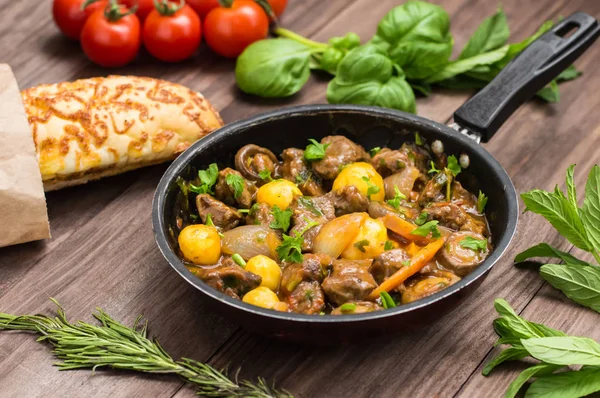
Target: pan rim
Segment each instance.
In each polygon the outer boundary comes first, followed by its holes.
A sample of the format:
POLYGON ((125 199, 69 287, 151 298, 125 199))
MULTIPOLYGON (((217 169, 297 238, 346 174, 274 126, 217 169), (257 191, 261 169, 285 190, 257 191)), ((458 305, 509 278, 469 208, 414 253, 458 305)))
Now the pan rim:
POLYGON ((170 266, 186 281, 207 296, 242 311, 276 320, 315 324, 321 324, 369 321, 391 317, 417 310, 429 306, 461 291, 486 274, 504 255, 516 233, 518 217, 518 202, 516 190, 508 174, 498 161, 486 150, 474 141, 445 125, 416 115, 394 110, 372 106, 315 104, 286 107, 263 113, 225 125, 193 144, 170 165, 163 175, 156 189, 152 205, 152 221, 155 240, 161 253, 170 266), (476 152, 491 165, 494 173, 503 186, 508 207, 507 227, 490 256, 472 272, 455 284, 437 293, 412 303, 385 310, 358 314, 350 314, 342 316, 321 316, 282 312, 258 307, 230 297, 209 286, 189 271, 168 244, 164 216, 168 189, 174 179, 182 173, 203 148, 209 147, 220 140, 222 136, 235 135, 237 130, 242 130, 265 121, 306 114, 333 113, 358 113, 401 120, 415 126, 422 126, 427 129, 433 129, 442 136, 450 136, 471 151, 476 152))

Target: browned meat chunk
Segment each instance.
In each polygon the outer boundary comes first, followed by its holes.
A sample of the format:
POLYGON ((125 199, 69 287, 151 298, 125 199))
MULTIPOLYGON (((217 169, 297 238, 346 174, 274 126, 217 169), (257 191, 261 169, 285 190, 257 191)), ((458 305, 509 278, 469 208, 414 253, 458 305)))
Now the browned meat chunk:
POLYGON ((337 191, 332 191, 325 195, 332 203, 335 210, 335 215, 338 217, 347 214, 357 212, 366 212, 369 205, 369 199, 363 194, 353 185, 348 185, 337 191))
POLYGON ((242 208, 251 208, 253 199, 256 193, 256 187, 241 176, 241 173, 230 168, 226 168, 218 172, 219 174, 215 188, 215 196, 220 200, 230 205, 237 205, 242 208), (236 186, 239 181, 241 190, 238 191, 236 197, 236 186), (229 184, 228 182, 228 178, 231 174, 236 177, 229 177, 229 184))
POLYGON ((370 202, 367 211, 371 218, 378 218, 383 217, 388 214, 402 214, 411 219, 418 217, 419 211, 415 208, 408 205, 401 205, 396 209, 390 205, 384 202, 372 201, 374 202, 370 202))
POLYGON ((247 225, 261 225, 269 228, 272 222, 276 221, 272 213, 270 206, 264 203, 255 203, 251 208, 247 215, 245 220, 247 225))
POLYGON ((293 211, 292 220, 293 225, 288 234, 292 236, 303 231, 311 223, 317 223, 319 224, 311 228, 304 233, 304 237, 302 249, 309 252, 312 251, 313 242, 323 224, 335 217, 335 212, 331 201, 324 196, 312 198, 304 197, 296 197, 293 201, 290 207, 293 211))
POLYGON ((363 147, 355 143, 343 136, 327 136, 321 140, 321 144, 328 145, 325 151, 325 155, 323 159, 313 162, 312 167, 316 173, 325 179, 332 180, 336 178, 344 165, 364 160, 368 161, 370 157, 363 147))
POLYGON ((460 276, 466 276, 488 257, 490 249, 489 244, 485 238, 480 234, 469 232, 454 232, 448 237, 444 246, 437 256, 442 265, 456 274, 460 276), (473 239, 481 243, 481 247, 475 247, 463 241, 467 238, 471 238, 469 243, 473 243, 473 239))
POLYGON ((331 315, 357 314, 376 311, 384 309, 381 306, 374 302, 364 301, 358 301, 354 302, 349 302, 332 310, 331 315))
POLYGON ((209 214, 214 225, 224 230, 228 230, 237 226, 241 219, 241 214, 235 209, 229 206, 207 194, 199 194, 196 198, 196 205, 201 219, 203 223, 206 223, 209 214))
POLYGON ((372 158, 372 163, 378 172, 380 174, 385 177, 395 173, 407 167, 414 167, 426 173, 430 158, 427 152, 413 143, 404 143, 399 150, 392 150, 388 148, 384 148, 372 158))
POLYGON ((364 300, 377 286, 376 282, 368 269, 372 260, 337 260, 333 262, 333 270, 330 276, 324 279, 322 286, 328 299, 336 305, 341 305, 347 302, 364 300))
POLYGON ((402 294, 402 303, 407 304, 429 296, 446 288, 459 281, 461 279, 449 271, 437 271, 435 272, 421 275, 408 281, 402 294))
POLYGON ((380 284, 386 279, 402 268, 406 266, 410 263, 410 257, 404 249, 392 249, 384 252, 375 259, 369 270, 378 284, 380 284))
POLYGON ((428 181, 424 188, 421 192, 418 198, 418 204, 424 207, 431 203, 438 202, 442 202, 446 200, 446 189, 448 181, 448 175, 444 172, 440 172, 434 177, 428 181))
POLYGON ((296 183, 304 195, 311 196, 322 196, 325 192, 321 185, 321 179, 308 168, 304 159, 304 151, 296 148, 288 148, 283 151, 282 156, 283 162, 280 170, 283 178, 296 183))
POLYGON ((237 153, 235 157, 235 163, 236 169, 240 172, 243 177, 259 184, 269 182, 262 178, 259 173, 267 171, 274 177, 276 176, 278 163, 278 159, 270 150, 253 144, 248 144, 241 148, 237 153))
POLYGON ((467 231, 482 235, 487 235, 487 227, 484 221, 478 220, 464 211, 460 206, 452 203, 435 203, 428 207, 422 210, 428 214, 428 220, 438 220, 440 225, 454 230, 467 231))
POLYGON ((240 298, 249 291, 257 287, 261 284, 262 280, 260 276, 247 271, 238 265, 230 258, 227 258, 218 265, 211 267, 189 267, 188 269, 210 286, 235 298, 240 298))
POLYGON ((333 260, 329 256, 322 254, 304 254, 302 263, 293 263, 288 265, 283 269, 280 287, 280 291, 283 295, 287 295, 294 291, 299 284, 304 281, 313 281, 322 282, 333 260))
POLYGON ((452 196, 451 201, 456 204, 462 207, 465 211, 470 212, 477 213, 477 200, 476 196, 465 189, 460 182, 454 181, 452 185, 452 196))
POLYGON ((317 314, 321 312, 325 309, 325 300, 324 293, 318 281, 308 281, 306 282, 301 282, 286 299, 289 310, 296 313, 311 314, 317 314))

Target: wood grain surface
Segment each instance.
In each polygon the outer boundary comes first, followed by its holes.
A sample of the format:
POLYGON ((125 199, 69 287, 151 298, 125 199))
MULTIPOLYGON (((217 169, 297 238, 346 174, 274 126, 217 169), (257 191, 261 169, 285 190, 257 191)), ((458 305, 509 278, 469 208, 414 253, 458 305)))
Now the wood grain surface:
MULTIPOLYGON (((510 249, 478 290, 461 307, 429 327, 416 332, 344 347, 316 348, 278 342, 246 332, 230 321, 206 309, 197 292, 170 269, 156 248, 151 228, 150 209, 155 186, 167 166, 160 165, 47 195, 53 239, 0 249, 0 311, 14 313, 48 312, 53 309, 47 298, 54 297, 64 305, 70 318, 90 320, 90 313, 98 305, 118 319, 131 323, 140 312, 149 318, 152 332, 174 356, 187 356, 219 366, 242 367, 240 377, 265 377, 301 397, 500 397, 520 368, 515 363, 502 366, 489 377, 480 376, 482 367, 497 350, 492 348, 495 337, 492 327, 494 298, 503 297, 522 315, 575 335, 584 335, 600 341, 600 316, 571 302, 543 282, 535 271, 517 268, 511 263, 515 253, 544 240, 564 250, 573 250, 542 218, 528 213, 520 217, 518 233, 510 249)), ((51 19, 50 0, 0 0, 0 62, 10 63, 21 88, 112 73, 141 75, 171 80, 202 92, 220 112, 227 123, 264 111, 294 104, 325 102, 326 80, 313 76, 302 92, 286 100, 262 100, 244 95, 235 88, 233 62, 216 57, 204 48, 190 61, 174 65, 162 63, 145 54, 125 68, 108 71, 89 63, 76 44, 60 36, 51 19)), ((561 103, 548 105, 534 100, 520 108, 486 147, 505 167, 519 192, 535 188, 551 189, 556 183, 562 183, 567 165, 577 163, 576 184, 583 186, 589 168, 599 161, 600 131, 600 77, 596 72, 600 54, 596 45, 575 64, 585 73, 580 79, 561 85, 561 103)), ((35 343, 31 335, 19 333, 0 333, 0 397, 192 397, 194 392, 177 379, 107 371, 83 371, 57 372, 47 346, 35 343)), ((282 22, 284 26, 319 41, 354 30, 365 40, 373 34, 378 20, 400 0, 291 0, 282 22)), ((599 0, 503 0, 502 5, 507 14, 513 41, 530 35, 543 21, 582 10, 600 18, 599 0)), ((482 19, 497 10, 498 0, 436 0, 450 13, 455 47, 460 49, 482 19)), ((418 101, 418 114, 443 122, 450 121, 453 111, 473 93, 440 91, 418 101)))

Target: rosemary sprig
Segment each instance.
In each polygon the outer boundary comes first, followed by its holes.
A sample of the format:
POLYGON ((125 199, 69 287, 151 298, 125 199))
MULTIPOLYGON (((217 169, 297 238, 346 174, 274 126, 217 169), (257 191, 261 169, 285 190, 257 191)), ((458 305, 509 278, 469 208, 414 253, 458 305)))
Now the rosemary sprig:
POLYGON ((56 300, 51 299, 57 306, 57 316, 53 318, 43 315, 27 315, 17 316, 0 312, 0 330, 17 330, 34 332, 41 335, 37 341, 48 341, 54 348, 53 354, 62 361, 55 364, 61 370, 88 368, 108 367, 149 373, 170 374, 177 374, 196 387, 198 395, 213 397, 292 398, 291 394, 284 390, 278 390, 273 386, 268 385, 264 379, 260 378, 255 382, 244 380, 238 381, 237 372, 233 378, 228 377, 226 370, 218 370, 206 364, 187 358, 175 360, 164 350, 156 340, 147 338, 148 323, 139 316, 131 328, 120 323, 99 308, 93 315, 99 322, 99 326, 80 321, 70 324, 61 305, 56 300))

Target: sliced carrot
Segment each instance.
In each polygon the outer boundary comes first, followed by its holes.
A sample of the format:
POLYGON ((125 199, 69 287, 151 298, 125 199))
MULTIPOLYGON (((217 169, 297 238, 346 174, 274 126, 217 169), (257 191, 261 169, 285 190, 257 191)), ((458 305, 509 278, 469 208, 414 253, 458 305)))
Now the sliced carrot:
POLYGON ((418 226, 408 221, 397 215, 393 214, 386 214, 382 219, 386 228, 411 241, 414 241, 422 243, 427 243, 431 242, 431 239, 422 236, 416 235, 411 234, 418 226))
POLYGON ((443 246, 445 242, 445 238, 440 238, 430 243, 417 252, 411 259, 410 264, 400 269, 387 279, 380 284, 368 297, 369 300, 373 300, 377 299, 382 291, 388 292, 406 281, 410 277, 415 274, 431 261, 435 255, 443 246))
POLYGON ((416 255, 418 253, 421 248, 421 247, 417 245, 413 242, 411 242, 405 249, 408 254, 412 257, 416 255))

